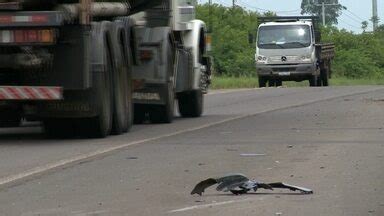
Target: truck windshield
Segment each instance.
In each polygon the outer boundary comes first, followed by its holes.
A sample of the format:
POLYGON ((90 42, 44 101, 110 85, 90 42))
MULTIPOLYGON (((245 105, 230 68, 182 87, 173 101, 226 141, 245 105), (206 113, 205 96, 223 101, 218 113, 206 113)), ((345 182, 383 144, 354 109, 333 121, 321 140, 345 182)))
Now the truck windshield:
POLYGON ((308 25, 277 25, 273 26, 263 26, 259 28, 258 39, 258 47, 264 49, 280 49, 301 48, 310 46, 311 42, 310 29, 308 25))

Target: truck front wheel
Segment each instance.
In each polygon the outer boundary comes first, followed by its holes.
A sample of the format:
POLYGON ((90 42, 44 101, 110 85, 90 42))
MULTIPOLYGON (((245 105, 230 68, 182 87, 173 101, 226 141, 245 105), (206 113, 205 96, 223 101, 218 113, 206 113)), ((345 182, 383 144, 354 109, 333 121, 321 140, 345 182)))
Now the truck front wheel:
POLYGON ((266 87, 267 81, 268 80, 264 77, 260 76, 258 77, 259 87, 259 88, 263 88, 266 87))
POLYGON ((182 117, 199 117, 202 115, 203 109, 203 95, 201 91, 202 90, 191 90, 193 91, 183 92, 178 95, 178 103, 179 111, 182 117))
POLYGON ((312 87, 316 87, 318 83, 318 78, 320 78, 316 75, 312 75, 309 80, 309 85, 312 87))

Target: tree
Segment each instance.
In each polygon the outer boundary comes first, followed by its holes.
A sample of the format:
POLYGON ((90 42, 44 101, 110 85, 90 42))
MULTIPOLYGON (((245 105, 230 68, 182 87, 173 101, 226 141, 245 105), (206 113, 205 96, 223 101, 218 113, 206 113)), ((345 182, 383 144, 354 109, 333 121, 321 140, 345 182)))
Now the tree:
MULTIPOLYGON (((315 15, 321 17, 322 17, 322 7, 319 5, 323 2, 327 4, 333 4, 335 1, 329 0, 302 0, 301 7, 301 14, 308 14, 315 15)), ((338 1, 336 0, 336 3, 337 4, 333 5, 326 6, 325 15, 326 20, 326 25, 338 24, 338 17, 342 14, 342 10, 347 9, 346 7, 338 3, 338 1)))
POLYGON ((360 24, 362 25, 361 28, 363 29, 363 33, 364 31, 365 33, 368 26, 368 22, 367 21, 364 21, 360 24))
POLYGON ((382 33, 384 33, 384 24, 380 25, 379 25, 376 31, 382 33))
POLYGON ((203 20, 207 23, 213 25, 208 27, 212 29, 212 55, 214 56, 215 70, 218 74, 230 76, 255 76, 256 72, 254 60, 255 48, 254 44, 250 44, 250 34, 254 34, 257 30, 258 24, 257 20, 260 15, 256 12, 249 11, 240 7, 227 7, 214 3, 210 9, 208 4, 199 4, 197 7, 197 18, 203 20))

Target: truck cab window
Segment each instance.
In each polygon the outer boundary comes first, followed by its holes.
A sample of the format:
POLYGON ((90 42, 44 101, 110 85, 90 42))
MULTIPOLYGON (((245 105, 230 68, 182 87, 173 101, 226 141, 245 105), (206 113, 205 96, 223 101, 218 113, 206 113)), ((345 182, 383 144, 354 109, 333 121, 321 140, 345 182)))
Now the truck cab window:
POLYGON ((311 42, 311 33, 310 29, 308 25, 275 25, 271 26, 264 26, 260 27, 259 32, 258 48, 269 49, 279 49, 283 48, 287 49, 292 48, 301 48, 310 46, 311 42))

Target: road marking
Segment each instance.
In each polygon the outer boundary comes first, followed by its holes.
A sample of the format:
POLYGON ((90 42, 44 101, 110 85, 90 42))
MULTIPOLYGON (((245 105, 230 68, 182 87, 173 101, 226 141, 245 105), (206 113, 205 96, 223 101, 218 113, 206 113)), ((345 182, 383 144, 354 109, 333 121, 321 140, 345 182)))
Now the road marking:
POLYGON ((219 121, 206 124, 187 129, 182 130, 171 133, 131 142, 103 149, 100 149, 92 152, 79 155, 73 157, 68 159, 59 160, 59 161, 36 167, 17 174, 10 175, 6 177, 0 178, 0 189, 9 186, 16 184, 51 171, 81 163, 82 162, 102 157, 108 154, 112 154, 114 152, 128 147, 145 143, 182 134, 203 129, 233 121, 271 112, 303 106, 344 97, 355 95, 364 94, 369 92, 373 92, 384 89, 382 88, 377 88, 359 92, 342 95, 330 97, 318 100, 313 100, 309 101, 276 108, 262 110, 254 113, 236 116, 219 121))
POLYGON ((264 88, 247 88, 245 89, 237 89, 223 90, 225 89, 221 90, 215 90, 208 92, 208 95, 212 95, 225 94, 234 93, 246 91, 260 90, 264 88))
POLYGON ((225 205, 244 202, 251 200, 248 197, 247 199, 237 200, 233 200, 220 202, 210 203, 211 204, 196 205, 179 209, 175 209, 175 210, 168 211, 168 213, 175 213, 189 211, 194 210, 198 210, 208 208, 225 205))

